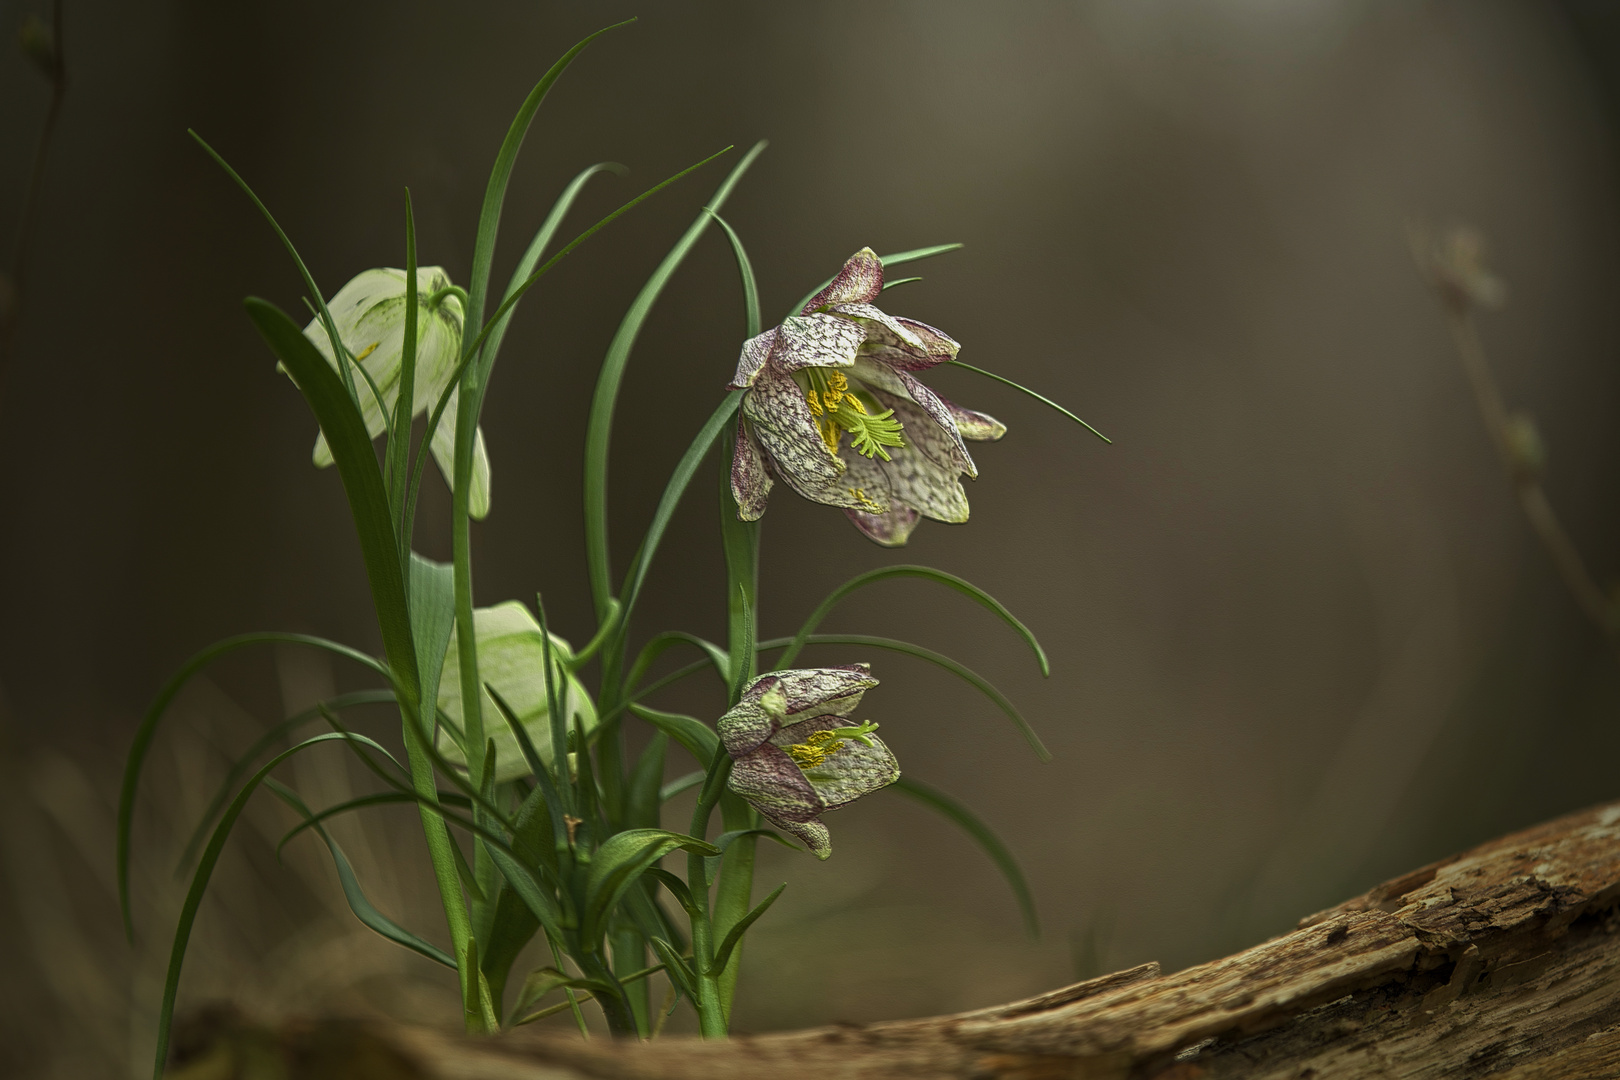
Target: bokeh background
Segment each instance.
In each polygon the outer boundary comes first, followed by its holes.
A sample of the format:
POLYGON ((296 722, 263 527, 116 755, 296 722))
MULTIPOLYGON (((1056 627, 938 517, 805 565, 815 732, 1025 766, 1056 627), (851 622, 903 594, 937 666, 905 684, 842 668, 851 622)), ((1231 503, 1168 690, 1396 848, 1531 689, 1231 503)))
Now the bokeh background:
MULTIPOLYGON (((202 132, 272 205, 328 293, 364 267, 402 263, 402 189, 413 191, 422 257, 464 282, 486 173, 515 106, 552 59, 583 34, 632 13, 642 22, 596 43, 556 86, 528 140, 507 202, 499 281, 567 178, 597 160, 624 161, 632 176, 593 182, 576 224, 724 145, 772 141, 725 211, 750 247, 769 316, 865 245, 884 251, 962 240, 885 306, 942 326, 965 343, 963 358, 1043 389, 1113 437, 1107 447, 1050 411, 963 370, 939 371, 934 386, 1008 422, 1008 438, 980 450, 969 525, 925 524, 897 556, 779 488, 765 521, 763 632, 789 634, 826 591, 858 571, 903 558, 962 574, 999 596, 1041 636, 1054 661, 1049 681, 1001 624, 953 594, 899 581, 844 606, 827 626, 909 637, 963 659, 997 682, 1037 725, 1057 759, 1041 765, 991 705, 913 660, 872 655, 884 684, 866 700, 909 773, 964 798, 1004 834, 1027 868, 1044 920, 1040 940, 1025 938, 1007 886, 961 834, 896 796, 876 796, 836 815, 831 862, 765 851, 759 886, 792 885, 749 943, 738 1026, 749 1031, 981 1006, 1152 959, 1174 969, 1251 944, 1375 882, 1493 835, 1620 794, 1617 661, 1568 596, 1519 515, 1405 238, 1409 221, 1479 226, 1510 295, 1481 331, 1509 401, 1535 414, 1551 448, 1548 493, 1600 577, 1617 570, 1620 401, 1616 139, 1620 22, 1602 2, 1494 0, 695 3, 148 3, 66 0, 67 92, 0 389, 0 1072, 25 1077, 140 1073, 179 895, 172 862, 227 759, 267 724, 360 677, 307 653, 263 651, 222 663, 180 700, 157 749, 136 829, 138 942, 124 944, 111 889, 112 811, 121 761, 141 711, 182 659, 213 639, 250 629, 297 629, 380 649, 338 476, 309 466, 314 423, 240 311, 244 294, 300 308, 297 275, 256 213, 184 133, 202 132)), ((579 642, 592 632, 578 505, 581 433, 597 364, 625 306, 723 174, 716 164, 637 210, 570 257, 518 312, 483 419, 494 465, 494 514, 474 530, 478 601, 545 596, 556 627, 579 642)), ((431 964, 376 940, 351 920, 313 840, 270 853, 289 817, 267 799, 248 814, 197 926, 180 1008, 223 999, 263 1018, 334 1008, 453 1023, 454 984, 431 964)), ((731 371, 743 325, 731 254, 711 232, 664 295, 633 355, 612 458, 614 550, 624 566, 668 473, 731 371)), ((715 484, 698 483, 662 551, 637 626, 724 633, 715 484)), ((412 812, 400 809, 338 829, 378 905, 431 936, 443 936, 412 812)), ((0 206, 9 245, 50 88, 15 48, 0 60, 0 206)), ((363 788, 367 779, 334 751, 285 772, 318 805, 363 788)), ((419 546, 445 558, 447 497, 430 475, 419 546)), ((713 717, 722 692, 694 680, 663 703, 713 717)), ((12 0, 0 23, 13 28, 45 0, 12 0)))

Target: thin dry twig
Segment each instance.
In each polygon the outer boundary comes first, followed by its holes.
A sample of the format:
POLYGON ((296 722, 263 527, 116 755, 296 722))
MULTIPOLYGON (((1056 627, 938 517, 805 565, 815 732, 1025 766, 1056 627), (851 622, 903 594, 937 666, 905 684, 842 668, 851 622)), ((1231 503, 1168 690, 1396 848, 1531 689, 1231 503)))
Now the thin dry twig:
POLYGON ((1455 230, 1440 243, 1432 243, 1420 229, 1412 229, 1413 255, 1442 301, 1457 354, 1470 383, 1481 417, 1527 520, 1574 599, 1620 658, 1620 615, 1615 602, 1597 582, 1540 485, 1546 458, 1536 426, 1527 414, 1509 411, 1487 360, 1475 317, 1476 309, 1500 305, 1506 290, 1484 266, 1484 244, 1479 234, 1467 229, 1455 230))

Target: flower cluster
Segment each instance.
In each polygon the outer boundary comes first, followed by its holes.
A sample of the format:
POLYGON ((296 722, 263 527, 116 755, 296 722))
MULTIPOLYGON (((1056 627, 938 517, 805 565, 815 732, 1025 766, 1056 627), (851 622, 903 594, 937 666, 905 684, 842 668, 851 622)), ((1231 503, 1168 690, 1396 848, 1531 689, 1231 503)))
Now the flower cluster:
POLYGON ((745 390, 730 482, 742 519, 755 521, 763 514, 774 477, 811 501, 841 507, 864 535, 885 546, 903 546, 921 517, 956 523, 967 521, 969 510, 960 475, 978 476, 963 440, 997 440, 1007 428, 992 417, 957 406, 928 389, 914 374, 955 358, 960 344, 936 328, 913 320, 891 316, 872 304, 883 290, 883 264, 868 247, 852 256, 831 283, 784 323, 744 343, 731 388, 745 390))
POLYGON ((848 719, 867 689, 877 685, 866 664, 843 667, 779 671, 757 678, 744 692, 738 704, 717 721, 719 735, 733 763, 728 786, 774 824, 800 838, 820 860, 831 854, 830 835, 819 817, 898 780, 900 770, 893 754, 874 734, 876 723, 851 724, 848 719))

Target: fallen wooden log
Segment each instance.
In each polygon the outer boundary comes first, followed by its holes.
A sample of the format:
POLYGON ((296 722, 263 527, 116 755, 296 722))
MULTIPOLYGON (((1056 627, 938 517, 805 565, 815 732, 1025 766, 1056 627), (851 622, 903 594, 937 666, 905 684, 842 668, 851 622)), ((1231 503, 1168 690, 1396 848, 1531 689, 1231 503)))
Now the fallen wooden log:
POLYGON ((1003 1006, 944 1017, 832 1027, 713 1041, 669 1037, 638 1045, 519 1031, 483 1041, 359 1020, 300 1022, 272 1033, 229 1022, 205 1038, 183 1038, 172 1077, 190 1079, 240 1077, 462 1080, 739 1080, 763 1077, 1044 1080, 1330 1080, 1353 1077, 1496 1077, 1508 1080, 1620 1078, 1620 802, 1508 836, 1394 879, 1355 899, 1302 920, 1297 930, 1232 956, 1166 975, 1151 963, 1003 1006))

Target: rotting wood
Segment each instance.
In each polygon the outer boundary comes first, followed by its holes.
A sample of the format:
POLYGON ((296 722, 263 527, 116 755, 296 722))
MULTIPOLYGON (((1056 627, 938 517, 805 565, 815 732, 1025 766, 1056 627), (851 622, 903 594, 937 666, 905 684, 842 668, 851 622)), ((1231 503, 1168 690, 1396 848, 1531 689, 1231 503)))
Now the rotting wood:
POLYGON ((1166 975, 1148 964, 1023 1001, 953 1016, 822 1028, 712 1042, 677 1037, 630 1045, 521 1031, 481 1041, 371 1022, 327 1021, 289 1025, 275 1034, 233 1025, 201 1045, 170 1074, 176 1078, 253 1077, 461 1080, 733 1080, 766 1077, 866 1080, 893 1077, 915 1080, 1331 1080, 1368 1077, 1543 1079, 1620 1078, 1620 802, 1508 836, 1397 878, 1355 899, 1302 920, 1297 930, 1232 956, 1166 975))

